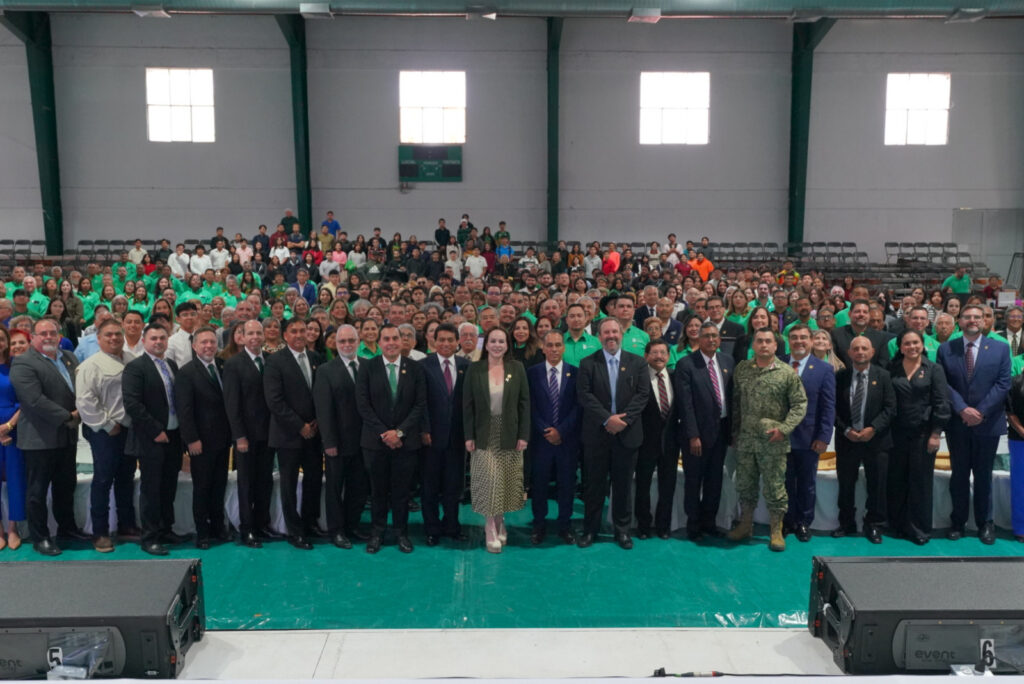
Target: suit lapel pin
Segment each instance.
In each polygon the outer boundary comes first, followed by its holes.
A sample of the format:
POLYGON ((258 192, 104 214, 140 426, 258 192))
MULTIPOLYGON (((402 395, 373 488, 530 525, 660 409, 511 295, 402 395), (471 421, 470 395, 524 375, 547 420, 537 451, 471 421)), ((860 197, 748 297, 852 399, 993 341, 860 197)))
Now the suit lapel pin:
POLYGON ((983 346, 983 349, 986 350, 989 348, 987 344, 983 346))
POLYGON ((722 373, 725 374, 727 374, 729 372, 728 369, 722 369, 722 373))
POLYGON ((405 375, 407 371, 404 369, 402 369, 401 372, 402 375, 405 375))
POLYGON ((812 364, 808 364, 808 369, 812 369, 813 371, 814 365, 812 364))
POLYGON ((571 373, 566 371, 565 376, 567 378, 571 377, 571 373))
POLYGON ((624 366, 620 368, 621 373, 626 371, 626 368, 624 366))
POLYGON ((509 374, 505 376, 505 383, 510 382, 512 376, 513 375, 509 374))
POLYGON ((874 386, 877 385, 877 381, 876 380, 872 380, 871 384, 874 386))

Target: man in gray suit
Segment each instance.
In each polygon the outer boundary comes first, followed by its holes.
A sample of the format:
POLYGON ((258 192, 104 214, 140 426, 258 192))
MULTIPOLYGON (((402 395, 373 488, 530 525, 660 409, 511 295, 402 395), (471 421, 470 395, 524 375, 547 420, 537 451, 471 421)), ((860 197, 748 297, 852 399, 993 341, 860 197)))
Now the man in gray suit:
POLYGON ((52 487, 53 514, 58 524, 58 537, 85 540, 91 539, 76 524, 73 511, 73 500, 76 481, 76 450, 80 418, 76 408, 74 382, 77 360, 73 354, 59 349, 60 334, 57 322, 51 318, 43 318, 35 322, 31 349, 14 359, 10 373, 10 380, 21 404, 21 415, 18 426, 17 446, 24 452, 27 480, 27 517, 35 551, 53 557, 61 553, 61 549, 51 538, 48 526, 47 491, 52 487))

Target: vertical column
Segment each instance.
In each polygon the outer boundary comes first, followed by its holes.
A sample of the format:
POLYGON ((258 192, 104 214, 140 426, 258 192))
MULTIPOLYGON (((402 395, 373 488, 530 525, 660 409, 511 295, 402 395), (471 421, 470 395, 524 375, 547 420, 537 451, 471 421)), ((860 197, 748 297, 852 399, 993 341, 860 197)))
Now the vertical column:
POLYGON ((793 28, 792 76, 791 83, 791 113, 788 224, 787 238, 789 242, 802 242, 804 238, 804 225, 809 139, 809 132, 814 50, 835 23, 836 19, 824 18, 811 23, 796 23, 793 28))
POLYGON ((559 235, 559 58, 561 34, 563 22, 562 18, 548 17, 547 22, 547 164, 548 168, 547 179, 547 242, 557 243, 559 235))
POLYGON ((297 215, 304 232, 313 230, 310 171, 309 146, 308 92, 305 20, 298 14, 288 15, 277 15, 276 19, 289 47, 290 55, 291 93, 297 202, 297 215))
POLYGON ((44 12, 5 12, 0 17, 0 22, 25 44, 26 50, 42 209, 47 252, 54 255, 63 253, 64 243, 55 100, 51 34, 49 15, 44 12))

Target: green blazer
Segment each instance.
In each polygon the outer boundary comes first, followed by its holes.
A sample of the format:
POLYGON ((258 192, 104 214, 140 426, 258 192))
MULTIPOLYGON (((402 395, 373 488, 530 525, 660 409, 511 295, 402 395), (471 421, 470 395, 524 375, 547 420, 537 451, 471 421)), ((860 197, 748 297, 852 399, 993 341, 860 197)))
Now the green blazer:
MULTIPOLYGON (((517 440, 528 440, 530 433, 530 407, 528 382, 524 366, 518 361, 506 359, 504 363, 505 379, 502 402, 502 431, 500 437, 500 449, 515 450, 517 440)), ((463 394, 465 440, 475 440, 479 448, 486 448, 489 441, 491 417, 488 378, 488 361, 486 357, 471 364, 467 372, 463 394)))

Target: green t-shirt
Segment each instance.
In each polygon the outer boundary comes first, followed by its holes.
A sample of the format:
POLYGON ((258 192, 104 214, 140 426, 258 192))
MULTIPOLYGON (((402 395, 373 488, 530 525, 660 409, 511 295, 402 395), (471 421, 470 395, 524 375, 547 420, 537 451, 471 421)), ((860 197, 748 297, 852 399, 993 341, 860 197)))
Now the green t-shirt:
MULTIPOLYGON (((923 335, 925 355, 930 361, 935 362, 938 349, 940 344, 935 337, 925 334, 923 335)), ((894 337, 888 341, 888 353, 890 359, 895 358, 898 351, 898 337, 894 337)))
POLYGON ((563 361, 578 368, 583 358, 599 350, 601 346, 598 338, 584 331, 578 341, 572 339, 571 333, 567 332, 563 336, 565 348, 563 356, 563 361))
POLYGON ((650 339, 649 335, 635 325, 631 325, 623 334, 622 341, 622 349, 643 357, 645 348, 650 339))
POLYGON ((965 272, 963 276, 959 278, 954 274, 946 278, 941 285, 941 289, 944 289, 949 286, 954 294, 969 294, 971 289, 972 282, 970 276, 965 272))
MULTIPOLYGON (((792 322, 785 327, 783 331, 783 337, 788 339, 788 335, 791 328, 801 321, 798 319, 792 322)), ((808 327, 813 331, 818 330, 819 327, 815 319, 812 316, 807 323, 808 327)))

